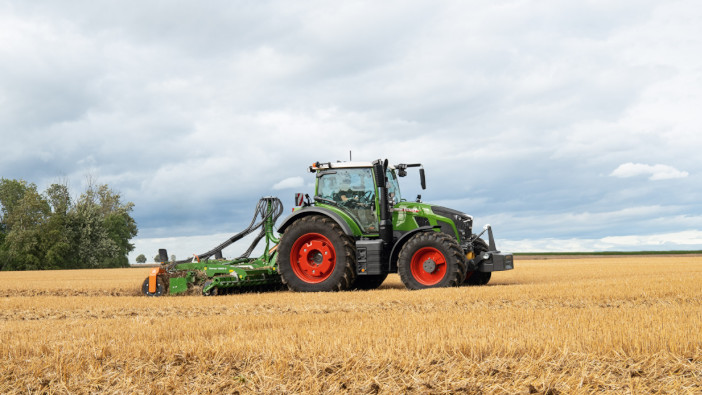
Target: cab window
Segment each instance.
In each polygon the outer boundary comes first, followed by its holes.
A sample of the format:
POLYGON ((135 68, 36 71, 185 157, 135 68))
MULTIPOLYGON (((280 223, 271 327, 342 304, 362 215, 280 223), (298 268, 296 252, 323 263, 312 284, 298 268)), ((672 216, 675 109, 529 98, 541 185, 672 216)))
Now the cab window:
POLYGON ((399 184, 395 172, 388 169, 387 173, 388 185, 388 193, 390 198, 394 198, 394 202, 397 203, 401 201, 401 197, 400 193, 399 184))
POLYGON ((368 168, 351 168, 347 169, 335 169, 320 173, 317 185, 317 196, 334 201, 338 206, 351 215, 365 233, 372 233, 377 232, 377 219, 375 205, 375 190, 372 169, 368 168))

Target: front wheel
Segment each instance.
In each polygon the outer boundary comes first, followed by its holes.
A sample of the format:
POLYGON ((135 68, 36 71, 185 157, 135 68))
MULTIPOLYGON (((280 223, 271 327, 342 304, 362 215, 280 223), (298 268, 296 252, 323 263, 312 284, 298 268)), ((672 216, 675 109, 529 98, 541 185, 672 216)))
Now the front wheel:
MULTIPOLYGON (((477 286, 486 285, 490 281, 491 277, 491 272, 487 272, 469 271, 466 275, 463 285, 473 286, 477 286)), ((475 259, 480 259, 481 255, 489 250, 487 243, 483 239, 477 238, 473 243, 474 255, 475 259)))
POLYGON ((486 285, 490 281, 491 277, 491 272, 481 272, 473 271, 468 273, 464 282, 464 285, 473 286, 477 286, 486 285))
POLYGON ((430 231, 428 232, 421 232, 412 236, 402 248, 398 258, 398 271, 402 281, 408 289, 414 290, 419 289, 458 286, 465 277, 466 267, 466 262, 460 247, 455 239, 443 233, 430 231))
POLYGON ((278 267, 282 280, 290 290, 304 292, 337 291, 349 289, 355 281, 356 258, 355 244, 336 222, 327 217, 319 215, 308 215, 294 222, 284 233, 279 244, 278 267))

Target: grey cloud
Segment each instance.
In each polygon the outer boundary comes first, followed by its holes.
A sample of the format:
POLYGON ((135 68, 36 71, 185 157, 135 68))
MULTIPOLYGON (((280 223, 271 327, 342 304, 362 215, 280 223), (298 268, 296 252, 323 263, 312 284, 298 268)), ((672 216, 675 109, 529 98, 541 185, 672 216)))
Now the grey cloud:
POLYGON ((443 202, 482 218, 504 220, 500 226, 513 241, 529 236, 541 217, 545 219, 544 237, 563 238, 611 235, 628 228, 645 235, 673 231, 675 219, 691 230, 702 210, 697 184, 701 168, 698 159, 702 70, 698 8, 691 2, 640 2, 564 4, 557 2, 359 2, 334 4, 326 2, 206 2, 182 4, 122 2, 95 3, 11 2, 0 5, 0 176, 29 179, 41 186, 65 176, 78 190, 86 174, 93 174, 136 203, 135 212, 143 237, 164 237, 225 232, 247 222, 258 197, 277 194, 274 186, 282 180, 302 178, 307 186, 311 182, 305 170, 312 161, 345 159, 351 149, 356 160, 388 157, 394 162, 424 162, 431 189, 421 192, 413 175, 403 180, 405 197, 443 202), (637 177, 619 179, 609 176, 619 165, 627 163, 664 164, 688 173, 688 177, 643 184, 637 177), (669 207, 646 218, 607 216, 630 207, 669 207), (586 223, 578 213, 594 213, 597 225, 586 223))

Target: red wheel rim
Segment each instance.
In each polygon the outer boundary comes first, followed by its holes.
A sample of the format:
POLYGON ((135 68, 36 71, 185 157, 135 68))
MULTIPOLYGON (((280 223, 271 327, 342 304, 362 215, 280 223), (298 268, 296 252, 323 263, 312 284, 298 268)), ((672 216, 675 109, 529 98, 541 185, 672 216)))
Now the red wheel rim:
POLYGON ((336 260, 335 255, 335 248, 328 238, 318 233, 308 233, 298 238, 292 246, 290 260, 292 269, 298 278, 307 283, 319 283, 327 279, 332 273, 335 267, 336 260))
POLYGON ((429 286, 438 284, 444 277, 447 269, 446 260, 443 254, 435 248, 431 247, 423 247, 415 252, 411 260, 410 267, 413 277, 421 284, 429 286))

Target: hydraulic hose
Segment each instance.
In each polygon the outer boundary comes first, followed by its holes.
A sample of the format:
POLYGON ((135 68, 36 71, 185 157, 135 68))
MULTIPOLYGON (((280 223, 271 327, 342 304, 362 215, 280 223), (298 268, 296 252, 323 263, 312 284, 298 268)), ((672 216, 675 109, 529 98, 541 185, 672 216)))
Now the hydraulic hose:
MULTIPOLYGON (((209 260, 209 258, 222 250, 252 233, 259 228, 263 227, 250 246, 238 259, 244 258, 248 258, 257 245, 264 236, 268 236, 272 241, 277 242, 273 234, 273 226, 283 211, 283 206, 281 201, 276 197, 264 197, 259 200, 253 218, 247 228, 233 236, 207 252, 197 255, 202 260, 209 260)), ((175 261, 174 264, 185 263, 190 262, 190 259, 175 261)))

